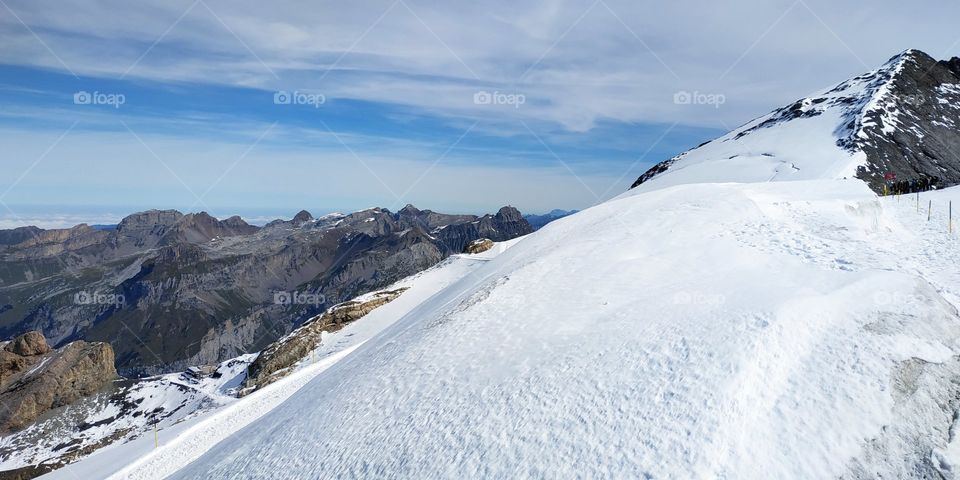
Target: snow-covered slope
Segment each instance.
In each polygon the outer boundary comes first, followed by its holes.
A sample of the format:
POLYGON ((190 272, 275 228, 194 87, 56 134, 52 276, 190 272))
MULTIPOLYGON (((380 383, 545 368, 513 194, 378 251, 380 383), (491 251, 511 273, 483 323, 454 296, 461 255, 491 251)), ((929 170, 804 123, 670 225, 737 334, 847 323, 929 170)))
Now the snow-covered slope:
POLYGON ((879 68, 798 100, 750 122, 721 137, 658 164, 639 177, 632 186, 647 190, 688 183, 781 181, 832 178, 859 178, 868 182, 879 193, 888 174, 896 175, 898 180, 937 178, 941 186, 960 183, 960 68, 960 59, 938 62, 919 50, 906 50, 879 68))
MULTIPOLYGON (((948 142, 939 150, 917 142, 921 134, 937 140, 956 137, 955 129, 925 130, 933 121, 896 102, 927 58, 910 50, 879 69, 784 108, 650 170, 633 189, 612 200, 545 226, 492 259, 432 285, 383 320, 357 322, 326 344, 335 358, 263 389, 125 468, 115 478, 758 478, 955 478, 960 470, 960 444, 955 434, 960 413, 960 275, 960 239, 947 229, 947 202, 960 199, 960 190, 951 189, 909 197, 877 197, 864 181, 889 167, 926 175, 957 166, 948 142), (371 329, 350 336, 351 327, 371 329)), ((935 63, 946 79, 956 68, 935 63)))
MULTIPOLYGON (((102 412, 92 407, 90 415, 105 418, 116 414, 123 422, 106 423, 99 427, 105 431, 81 432, 84 438, 101 439, 116 431, 131 428, 126 438, 79 461, 44 476, 51 479, 104 478, 114 474, 118 478, 160 478, 193 460, 209 448, 280 404, 305 384, 438 291, 454 282, 503 252, 518 240, 497 243, 491 250, 475 255, 454 255, 434 267, 400 281, 388 289, 408 288, 401 296, 335 333, 325 334, 321 345, 294 367, 291 375, 248 396, 238 400, 233 395, 243 379, 243 369, 256 355, 249 355, 224 363, 220 368, 225 374, 198 382, 191 382, 177 375, 166 375, 137 385, 137 395, 128 394, 121 398, 127 403, 143 396, 147 402, 136 405, 142 414, 117 415, 110 403, 102 412), (155 408, 159 403, 178 414, 162 416, 156 436, 148 430, 158 412, 155 408)), ((31 463, 30 459, 49 453, 39 445, 27 445, 34 436, 21 437, 17 456, 8 458, 4 466, 17 466, 31 463)), ((45 438, 71 438, 48 433, 45 438)), ((356 298, 362 300, 372 294, 356 298)))
POLYGON ((195 378, 179 373, 162 375, 136 380, 119 380, 110 388, 48 413, 25 429, 0 437, 0 472, 38 465, 54 467, 74 460, 112 443, 123 443, 147 436, 152 445, 154 429, 164 430, 194 417, 227 405, 236 400, 234 393, 244 377, 245 368, 256 354, 238 357, 219 364, 208 377, 195 378))
POLYGON ((954 306, 960 287, 954 272, 960 253, 944 222, 928 222, 907 199, 876 198, 861 180, 820 180, 799 182, 682 185, 629 194, 550 224, 435 296, 305 386, 274 410, 225 440, 171 478, 304 478, 396 477, 405 478, 808 478, 884 476, 952 475, 956 448, 950 445, 960 391, 960 321, 954 306))

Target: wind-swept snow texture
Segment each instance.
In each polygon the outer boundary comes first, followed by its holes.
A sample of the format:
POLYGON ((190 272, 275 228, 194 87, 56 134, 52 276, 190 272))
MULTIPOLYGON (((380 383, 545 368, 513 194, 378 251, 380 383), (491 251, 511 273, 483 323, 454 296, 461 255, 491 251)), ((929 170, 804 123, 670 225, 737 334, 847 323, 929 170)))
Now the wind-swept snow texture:
MULTIPOLYGON (((73 464, 52 472, 42 478, 74 480, 90 478, 161 479, 200 456, 206 450, 271 410, 312 379, 441 289, 451 284, 504 251, 519 240, 496 243, 492 249, 477 255, 454 255, 431 268, 396 283, 387 289, 409 288, 400 297, 368 314, 338 331, 324 336, 321 345, 296 365, 294 373, 246 397, 201 413, 175 424, 162 424, 158 434, 159 448, 155 448, 154 434, 148 434, 127 443, 111 445, 73 464)), ((360 300, 370 297, 373 293, 356 298, 360 300)), ((244 366, 253 359, 248 354, 244 366)))
POLYGON ((861 180, 822 180, 778 183, 679 185, 646 192, 636 189, 616 199, 552 223, 428 300, 315 378, 278 407, 225 440, 171 477, 179 479, 292 478, 706 478, 952 477, 960 465, 953 433, 960 392, 960 320, 951 302, 960 298, 957 239, 919 214, 907 199, 877 198, 861 180))

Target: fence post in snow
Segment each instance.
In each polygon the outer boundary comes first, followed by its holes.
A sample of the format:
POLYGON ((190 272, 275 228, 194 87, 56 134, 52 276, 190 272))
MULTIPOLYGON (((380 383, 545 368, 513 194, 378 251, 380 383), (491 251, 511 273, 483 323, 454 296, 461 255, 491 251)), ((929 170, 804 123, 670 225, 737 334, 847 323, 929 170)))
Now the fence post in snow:
POLYGON ((929 222, 931 218, 932 200, 928 200, 928 216, 927 221, 929 222))
POLYGON ((949 205, 948 210, 948 233, 952 234, 952 200, 947 204, 949 205))

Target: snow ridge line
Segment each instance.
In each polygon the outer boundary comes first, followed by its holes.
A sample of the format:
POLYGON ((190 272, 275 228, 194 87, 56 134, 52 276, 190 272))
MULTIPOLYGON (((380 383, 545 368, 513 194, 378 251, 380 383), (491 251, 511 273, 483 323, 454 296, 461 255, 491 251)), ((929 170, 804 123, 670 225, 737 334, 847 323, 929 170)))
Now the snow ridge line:
POLYGON ((236 402, 183 432, 172 440, 107 478, 111 480, 156 479, 164 478, 196 459, 214 445, 248 425, 283 402, 316 376, 351 353, 366 342, 362 342, 335 354, 255 392, 241 401, 236 402))

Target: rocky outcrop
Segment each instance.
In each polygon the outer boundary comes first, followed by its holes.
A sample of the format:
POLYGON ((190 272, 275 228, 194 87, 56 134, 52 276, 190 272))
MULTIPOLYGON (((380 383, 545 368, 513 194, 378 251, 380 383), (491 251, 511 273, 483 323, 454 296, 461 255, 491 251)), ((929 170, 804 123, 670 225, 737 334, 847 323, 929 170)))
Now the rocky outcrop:
POLYGON ((37 331, 31 331, 16 338, 5 345, 3 351, 7 353, 11 353, 17 356, 24 357, 29 357, 46 354, 51 350, 42 334, 37 331))
POLYGON ((940 186, 960 185, 960 78, 960 73, 951 67, 960 64, 960 58, 939 62, 919 50, 910 50, 890 61, 899 61, 899 65, 881 93, 875 96, 875 105, 867 109, 858 127, 859 134, 852 137, 851 147, 865 152, 867 163, 858 169, 857 177, 864 180, 878 193, 883 191, 886 175, 893 174, 898 181, 931 181, 940 186))
POLYGON ((241 395, 246 395, 283 377, 291 367, 320 345, 322 333, 336 331, 348 324, 361 318, 375 309, 395 299, 407 289, 400 289, 376 292, 361 300, 345 302, 330 308, 327 312, 310 320, 290 334, 266 348, 248 368, 241 395))
POLYGON ((81 397, 94 393, 117 376, 114 364, 114 354, 109 344, 103 343, 72 342, 56 350, 51 349, 40 332, 28 332, 5 344, 0 352, 0 404, 7 408, 0 409, 0 433, 19 429, 27 425, 48 410, 72 403, 81 397))
POLYGON ((488 250, 492 248, 494 244, 494 242, 488 239, 484 238, 482 239, 478 239, 471 242, 464 248, 464 253, 470 254, 474 254, 481 253, 488 250))

